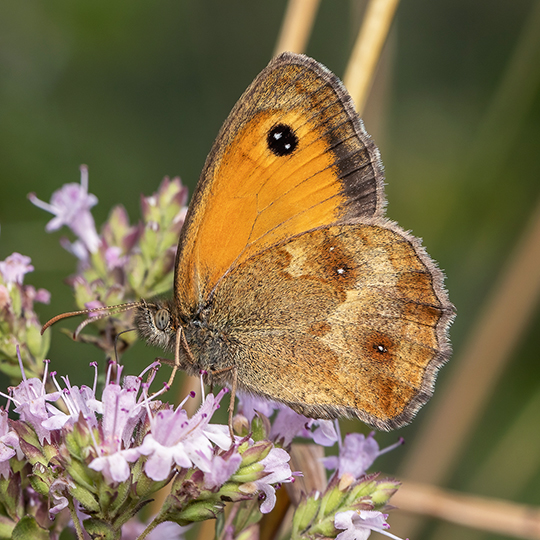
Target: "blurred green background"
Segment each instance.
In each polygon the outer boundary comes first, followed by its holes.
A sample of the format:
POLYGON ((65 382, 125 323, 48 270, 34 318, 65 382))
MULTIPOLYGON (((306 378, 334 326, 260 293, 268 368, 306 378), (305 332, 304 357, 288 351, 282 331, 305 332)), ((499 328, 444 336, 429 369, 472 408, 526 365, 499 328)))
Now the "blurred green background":
MULTIPOLYGON (((99 228, 113 205, 123 203, 134 223, 139 217, 139 198, 156 190, 163 176, 180 176, 192 191, 217 131, 240 94, 271 58, 287 2, 250 2, 210 0, 108 2, 104 1, 28 0, 1 3, 0 15, 0 261, 14 251, 30 256, 36 269, 24 282, 52 291, 51 305, 36 305, 42 320, 74 307, 70 291, 62 280, 75 270, 75 260, 57 244, 62 233, 45 234, 44 227, 51 216, 31 205, 25 197, 31 191, 47 202, 52 192, 67 182, 79 182, 79 164, 89 165, 90 189, 100 200, 93 212, 99 228)), ((429 252, 447 273, 447 287, 459 314, 451 332, 456 357, 528 222, 540 195, 540 61, 538 1, 407 0, 400 5, 364 116, 366 127, 380 147, 386 170, 389 217, 422 238, 429 252)), ((537 433, 540 410, 533 400, 540 390, 540 316, 536 309, 448 482, 450 488, 540 505, 540 444, 537 433), (478 481, 475 475, 516 425, 526 410, 532 420, 510 440, 531 460, 517 460, 510 452, 478 481)), ((307 52, 342 77, 360 23, 364 1, 322 0, 307 52)), ((54 328, 50 355, 54 368, 77 384, 90 381, 88 362, 100 357, 92 347, 74 344, 54 328)), ((479 534, 433 522, 419 538, 480 538, 479 534)), ((153 355, 141 343, 124 358, 133 374, 153 355)), ((408 446, 382 458, 377 466, 396 474, 408 446)), ((438 398, 437 394, 412 425, 398 433, 412 442, 427 412, 438 398)), ((442 388, 454 369, 451 361, 438 378, 442 388)), ((396 433, 379 436, 382 445, 396 440, 396 433)))

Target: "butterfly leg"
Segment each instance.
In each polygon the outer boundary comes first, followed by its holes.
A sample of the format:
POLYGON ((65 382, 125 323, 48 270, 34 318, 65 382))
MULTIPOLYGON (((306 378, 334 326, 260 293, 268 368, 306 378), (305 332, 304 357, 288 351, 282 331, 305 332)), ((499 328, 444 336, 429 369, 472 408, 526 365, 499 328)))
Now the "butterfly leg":
POLYGON ((183 348, 192 364, 196 362, 187 342, 183 328, 180 326, 177 331, 175 345, 175 353, 174 364, 169 361, 165 361, 170 365, 172 365, 173 369, 167 385, 169 387, 171 386, 175 378, 177 372, 180 366, 180 349, 183 348))
POLYGON ((232 423, 235 401, 237 386, 237 370, 236 366, 230 366, 225 368, 211 372, 211 375, 214 376, 228 371, 232 371, 232 380, 230 401, 228 409, 228 425, 232 443, 235 441, 232 423))
MULTIPOLYGON (((192 353, 186 338, 182 327, 180 326, 177 332, 177 342, 178 342, 178 334, 180 334, 180 337, 183 348, 192 364, 195 364, 195 359, 192 353)), ((176 349, 175 356, 175 362, 179 362, 179 348, 177 343, 176 349)))
POLYGON ((232 426, 233 415, 234 411, 235 401, 237 386, 237 367, 233 367, 233 373, 232 384, 230 400, 228 411, 228 422, 232 443, 234 443, 234 434, 232 426))
POLYGON ((177 372, 180 364, 179 360, 180 356, 180 349, 182 342, 183 330, 180 326, 176 334, 175 351, 175 356, 174 363, 171 375, 166 385, 170 388, 173 382, 177 372))

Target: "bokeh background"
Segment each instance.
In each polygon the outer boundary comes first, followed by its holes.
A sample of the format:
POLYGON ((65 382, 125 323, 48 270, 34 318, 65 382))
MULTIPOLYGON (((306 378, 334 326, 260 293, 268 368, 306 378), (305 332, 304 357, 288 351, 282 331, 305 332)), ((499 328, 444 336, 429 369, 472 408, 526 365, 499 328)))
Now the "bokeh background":
MULTIPOLYGON (((1 3, 0 15, 0 261, 14 251, 30 256, 36 269, 25 281, 53 292, 50 306, 37 305, 42 321, 74 307, 70 289, 62 280, 75 270, 75 260, 57 244, 61 233, 46 234, 44 228, 50 216, 30 204, 26 197, 29 191, 48 201, 52 192, 67 182, 79 182, 79 164, 89 165, 90 189, 100 200, 93 213, 99 227, 114 204, 124 204, 133 222, 139 218, 139 195, 155 192, 163 176, 179 176, 192 191, 217 131, 238 97, 271 58, 286 7, 286 1, 256 2, 209 0, 110 2, 106 1, 29 0, 1 3)), ((401 473, 422 440, 422 431, 464 366, 462 360, 490 309, 535 214, 540 194, 540 3, 536 1, 407 0, 399 6, 364 115, 366 127, 380 147, 387 177, 388 215, 423 239, 428 250, 446 272, 448 289, 459 314, 451 330, 455 358, 441 371, 435 396, 412 425, 398 432, 408 444, 379 460, 377 466, 392 474, 401 473)), ((535 302, 537 292, 531 285, 530 306, 518 328, 512 345, 478 409, 478 415, 440 481, 446 488, 533 505, 540 505, 540 316, 535 302)), ((322 0, 306 52, 342 76, 361 22, 365 1, 322 0)), ((73 344, 55 328, 50 353, 55 368, 77 384, 88 382, 91 372, 85 366, 101 354, 90 346, 73 344)), ((508 538, 431 520, 415 531, 415 538, 508 538)), ((451 408, 456 419, 475 400, 476 388, 491 372, 489 363, 476 372, 451 408)), ((133 374, 155 354, 140 343, 124 360, 133 374)), ((508 325, 515 321, 513 295, 507 299, 508 325)), ((396 440, 397 433, 379 435, 382 446, 396 440)), ((356 423, 344 423, 345 431, 364 429, 356 423)), ((396 534, 409 535, 393 517, 396 534)), ((518 280, 527 290, 529 274, 518 280)), ((495 341, 504 329, 489 334, 495 341)), ((540 273, 534 264, 529 272, 540 273)), ((534 241, 525 250, 534 251, 534 241)))

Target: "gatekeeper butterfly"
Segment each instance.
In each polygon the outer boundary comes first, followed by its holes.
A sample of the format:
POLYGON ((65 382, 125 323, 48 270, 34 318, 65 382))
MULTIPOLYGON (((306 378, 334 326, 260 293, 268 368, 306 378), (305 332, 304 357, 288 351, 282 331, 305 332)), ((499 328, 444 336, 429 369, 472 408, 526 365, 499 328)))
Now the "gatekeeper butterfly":
POLYGON ((342 417, 357 418, 376 428, 388 430, 407 424, 432 394, 436 373, 451 353, 447 333, 454 311, 443 285, 443 275, 415 237, 384 217, 383 169, 379 153, 355 111, 352 100, 338 78, 318 62, 304 55, 285 53, 272 60, 241 97, 221 129, 207 159, 180 234, 174 276, 174 294, 171 301, 142 301, 136 307, 135 322, 140 334, 150 343, 175 352, 175 368, 193 375, 206 371, 206 382, 232 387, 230 416, 236 389, 283 403, 304 416, 322 419, 342 417))

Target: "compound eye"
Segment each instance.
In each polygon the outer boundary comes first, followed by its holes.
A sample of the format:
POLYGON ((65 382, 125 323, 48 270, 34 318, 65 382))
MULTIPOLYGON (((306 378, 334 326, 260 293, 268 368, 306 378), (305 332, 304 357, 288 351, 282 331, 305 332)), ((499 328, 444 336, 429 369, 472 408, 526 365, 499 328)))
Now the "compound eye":
POLYGON ((155 313, 154 318, 155 326, 160 330, 165 330, 169 324, 170 320, 170 314, 168 310, 164 309, 160 309, 155 313))

